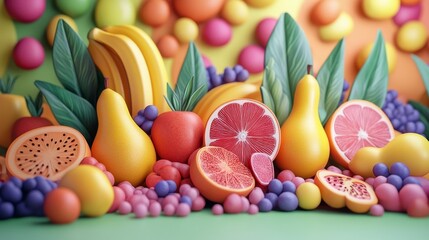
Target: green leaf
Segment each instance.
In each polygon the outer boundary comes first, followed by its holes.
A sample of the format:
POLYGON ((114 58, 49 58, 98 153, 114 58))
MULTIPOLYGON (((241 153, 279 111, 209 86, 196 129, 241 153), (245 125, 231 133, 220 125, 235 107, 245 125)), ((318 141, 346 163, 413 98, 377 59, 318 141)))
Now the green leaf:
POLYGON ((64 87, 66 89, 73 93, 86 99, 95 107, 97 96, 98 82, 96 68, 89 53, 85 44, 78 34, 63 20, 59 20, 57 26, 53 47, 53 63, 56 76, 64 87))
POLYGON ((42 105, 43 103, 43 95, 39 90, 39 93, 37 95, 35 100, 34 100, 29 96, 25 96, 25 98, 26 104, 31 116, 35 117, 39 117, 42 115, 43 111, 42 105))
POLYGON ((7 76, 3 79, 0 78, 0 93, 4 93, 5 94, 7 93, 11 93, 16 82, 17 77, 15 76, 16 77, 9 75, 5 75, 7 76))
POLYGON ((422 79, 428 96, 429 96, 429 66, 421 59, 416 55, 412 55, 412 58, 416 65, 418 69, 420 75, 422 79))
POLYGON ((265 68, 261 90, 262 99, 264 103, 272 110, 279 122, 281 126, 290 113, 291 109, 291 105, 288 96, 284 93, 283 86, 280 81, 276 76, 275 68, 276 68, 274 59, 271 58, 268 62, 268 64, 265 68))
POLYGON ((180 71, 176 85, 174 91, 169 84, 167 90, 167 94, 166 98, 167 102, 171 109, 178 111, 192 111, 195 106, 198 102, 208 90, 208 82, 204 65, 201 56, 193 42, 190 42, 185 58, 180 71))
POLYGON ((55 117, 59 124, 72 127, 81 132, 91 146, 98 126, 96 111, 92 104, 85 99, 63 88, 47 82, 36 80, 35 84, 43 94, 55 117))
POLYGON ((341 97, 344 81, 344 39, 341 39, 337 44, 323 64, 318 73, 317 78, 320 88, 319 115, 323 126, 338 106, 341 97))
POLYGON ((265 50, 265 67, 272 58, 276 63, 276 67, 274 70, 276 78, 280 80, 284 94, 288 97, 288 104, 293 104, 293 98, 296 86, 303 76, 307 74, 307 66, 313 64, 310 46, 304 32, 292 17, 288 13, 284 13, 279 18, 271 34, 265 50))
POLYGON ((384 102, 388 84, 388 67, 384 40, 380 30, 378 31, 376 40, 374 45, 367 59, 362 67, 358 73, 353 83, 349 96, 349 100, 356 99, 361 99, 369 101, 375 104, 380 107, 382 107, 384 102))

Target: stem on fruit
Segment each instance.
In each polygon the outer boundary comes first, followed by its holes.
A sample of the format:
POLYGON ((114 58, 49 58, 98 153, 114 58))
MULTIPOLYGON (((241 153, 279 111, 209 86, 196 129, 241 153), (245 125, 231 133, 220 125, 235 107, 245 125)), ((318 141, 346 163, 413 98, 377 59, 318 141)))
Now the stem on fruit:
POLYGON ((310 74, 312 69, 312 65, 308 64, 310 65, 307 65, 307 74, 310 74))

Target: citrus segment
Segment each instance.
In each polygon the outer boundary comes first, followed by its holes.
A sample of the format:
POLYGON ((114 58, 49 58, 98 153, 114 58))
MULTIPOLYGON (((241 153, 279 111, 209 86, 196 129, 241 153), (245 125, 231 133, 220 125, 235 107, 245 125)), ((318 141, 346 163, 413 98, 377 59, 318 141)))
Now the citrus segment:
POLYGON ((330 144, 331 157, 342 166, 347 167, 353 157, 360 148, 369 146, 376 147, 382 147, 392 140, 395 135, 393 127, 389 119, 379 107, 369 101, 361 100, 350 100, 340 105, 338 109, 333 114, 327 123, 325 128, 330 144))
POLYGON ((263 188, 267 187, 269 183, 274 177, 274 166, 272 161, 269 155, 264 153, 254 153, 251 155, 250 162, 250 169, 258 185, 263 188))
POLYGON ((205 129, 205 145, 210 146, 217 146, 222 147, 236 154, 245 165, 249 166, 250 157, 252 153, 258 152, 268 154, 272 160, 275 158, 279 150, 280 142, 280 126, 275 116, 267 106, 260 102, 249 99, 240 99, 230 101, 218 107, 210 116, 205 129))
POLYGON ((207 147, 200 148, 190 159, 190 177, 194 186, 198 188, 201 194, 208 199, 214 202, 218 202, 222 203, 230 193, 236 193, 242 196, 247 196, 254 187, 255 185, 255 181, 249 169, 241 162, 236 154, 221 147, 205 146, 207 147))
POLYGON ((11 175, 23 179, 30 178, 36 176, 43 176, 53 181, 59 180, 67 171, 79 165, 80 161, 85 157, 90 155, 89 147, 83 135, 78 131, 70 127, 64 126, 48 126, 31 130, 17 137, 11 144, 6 154, 6 165, 7 169, 11 175))

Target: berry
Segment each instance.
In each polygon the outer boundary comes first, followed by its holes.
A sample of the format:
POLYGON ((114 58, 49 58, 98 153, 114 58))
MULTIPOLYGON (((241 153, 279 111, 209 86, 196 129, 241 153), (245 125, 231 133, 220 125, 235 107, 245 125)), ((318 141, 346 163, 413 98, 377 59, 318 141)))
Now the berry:
POLYGON ((10 182, 5 182, 0 190, 0 196, 3 201, 13 203, 19 203, 22 199, 23 195, 20 188, 16 187, 16 186, 14 183, 10 182))
POLYGON ((268 199, 267 198, 263 198, 258 204, 259 211, 262 212, 268 212, 272 210, 273 208, 272 202, 268 199))
POLYGON ((297 196, 293 193, 289 192, 284 192, 283 194, 282 192, 278 198, 277 203, 278 208, 283 211, 292 211, 297 209, 298 207, 298 200, 297 196))
POLYGON ((400 190, 402 188, 403 182, 402 178, 400 176, 393 174, 391 174, 391 175, 387 177, 387 183, 388 183, 396 187, 397 190, 400 190))
POLYGON ((168 182, 164 180, 160 180, 155 186, 155 191, 159 198, 160 197, 164 197, 168 195, 170 191, 170 188, 168 182))
POLYGON ((206 73, 208 80, 209 90, 222 84, 229 83, 237 81, 237 82, 241 82, 246 81, 249 77, 249 72, 240 65, 236 64, 238 65, 236 65, 232 67, 227 67, 225 68, 223 73, 218 74, 216 73, 216 69, 214 66, 210 66, 206 67, 206 73))
POLYGON ((410 176, 406 177, 403 181, 403 186, 405 186, 407 184, 414 184, 421 185, 420 181, 416 178, 412 176, 410 176))
POLYGON ((189 205, 190 206, 192 206, 192 199, 188 196, 181 196, 179 199, 179 203, 185 203, 189 205))
POLYGON ((158 115, 158 110, 156 106, 152 105, 148 105, 147 108, 146 106, 143 112, 143 115, 147 120, 154 121, 158 115))
POLYGON ((272 193, 276 193, 274 194, 279 195, 283 190, 283 186, 281 181, 277 179, 274 179, 270 181, 268 185, 268 191, 272 193))
POLYGON ((377 176, 381 176, 388 177, 390 173, 389 174, 389 169, 387 165, 383 163, 378 163, 374 165, 373 169, 373 173, 377 178, 377 176))
POLYGON ((135 123, 143 130, 148 134, 150 134, 153 123, 153 121, 157 118, 158 114, 158 110, 156 106, 154 105, 149 105, 145 107, 146 108, 140 110, 137 115, 133 118, 135 123))
POLYGON ((264 199, 267 199, 271 201, 273 207, 275 207, 277 205, 278 195, 274 193, 270 192, 266 194, 265 195, 264 199))
POLYGON ((33 190, 29 192, 26 197, 25 200, 26 207, 27 207, 32 210, 35 210, 43 208, 44 199, 44 195, 38 190, 33 190))
POLYGON ((295 184, 291 181, 286 181, 282 183, 283 188, 282 192, 288 192, 295 193, 296 189, 296 188, 295 184))
POLYGON ((14 213, 14 207, 12 203, 8 202, 3 202, 1 203, 0 204, 0 219, 8 219, 13 217, 14 213))
POLYGON ((408 167, 403 163, 402 162, 399 162, 392 164, 390 168, 390 173, 393 174, 397 175, 403 179, 404 179, 409 176, 410 176, 410 171, 408 167))

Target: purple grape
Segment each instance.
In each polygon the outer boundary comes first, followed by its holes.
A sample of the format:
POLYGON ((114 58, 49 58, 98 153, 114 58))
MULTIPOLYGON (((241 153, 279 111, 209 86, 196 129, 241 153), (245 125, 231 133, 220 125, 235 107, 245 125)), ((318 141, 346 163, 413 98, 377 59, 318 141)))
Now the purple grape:
POLYGON ((22 181, 18 178, 14 176, 13 176, 9 178, 8 181, 13 183, 16 187, 21 188, 22 186, 22 181))
POLYGON ((3 202, 1 203, 0 204, 0 219, 8 219, 13 217, 14 213, 14 207, 12 203, 8 202, 3 202))
POLYGON ((374 165, 373 169, 373 173, 376 177, 378 176, 382 176, 387 177, 391 174, 390 173, 387 165, 383 163, 378 163, 374 165))
POLYGON ((179 203, 185 203, 192 207, 192 199, 188 196, 184 195, 179 198, 179 203))
POLYGON ((268 199, 267 198, 263 198, 260 202, 259 200, 258 207, 260 212, 270 212, 273 208, 272 202, 268 199))
POLYGON ((393 164, 392 164, 390 168, 390 173, 396 175, 397 175, 402 178, 400 179, 404 179, 409 176, 410 176, 410 172, 409 168, 403 163, 401 162, 397 162, 393 164))
POLYGON ((145 119, 153 121, 157 118, 158 114, 158 110, 156 106, 152 105, 148 105, 144 110, 143 115, 145 118, 145 119))
POLYGON ((150 133, 151 131, 151 129, 153 125, 153 121, 147 120, 145 121, 140 125, 143 130, 147 133, 150 133))
POLYGON ((403 182, 402 178, 400 176, 393 174, 392 174, 387 177, 387 183, 388 183, 396 187, 398 191, 402 188, 403 182))
POLYGON ((283 192, 283 187, 282 182, 278 179, 274 179, 270 181, 268 185, 268 191, 272 193, 276 193, 274 194, 278 195, 283 192))
POLYGON ((16 186, 15 185, 13 182, 5 182, 0 190, 0 197, 4 200, 2 201, 13 203, 18 203, 22 200, 23 196, 21 189, 16 186))
POLYGON ((420 181, 416 178, 412 176, 410 176, 406 177, 403 181, 403 186, 407 184, 417 184, 421 186, 421 185, 420 181))
POLYGON ((164 180, 160 180, 155 186, 155 192, 157 193, 158 197, 164 197, 168 195, 169 193, 169 184, 164 180))
POLYGON ((31 216, 33 213, 33 211, 27 207, 25 203, 23 202, 19 202, 15 207, 15 216, 18 217, 24 217, 31 216))
POLYGON ((210 78, 211 84, 213 88, 221 85, 222 83, 222 79, 219 75, 215 75, 217 76, 214 76, 210 78))
POLYGON ((280 210, 285 211, 293 211, 297 209, 298 207, 298 200, 297 196, 293 193, 289 192, 284 192, 283 194, 282 192, 278 198, 277 205, 280 210))
POLYGON ((25 201, 26 206, 30 209, 32 210, 36 210, 41 208, 43 207, 44 199, 44 195, 38 190, 31 190, 27 195, 25 201))
POLYGON ((290 192, 295 193, 296 189, 296 188, 295 184, 291 181, 284 181, 282 184, 283 187, 282 192, 290 192))
POLYGON ((277 205, 278 195, 274 193, 270 192, 268 193, 266 193, 264 198, 270 200, 272 204, 273 208, 274 207, 277 205))
POLYGON ((36 176, 35 179, 37 183, 37 189, 45 195, 50 192, 50 191, 54 189, 51 186, 48 182, 48 181, 50 181, 41 176, 36 176))
POLYGON ((242 65, 238 64, 234 66, 233 69, 236 74, 237 74, 242 71, 245 70, 242 65))
POLYGON ((133 118, 135 123, 140 126, 141 125, 145 122, 145 118, 141 115, 139 114, 137 115, 133 118))
POLYGON ((177 188, 177 186, 175 182, 176 181, 170 180, 166 180, 167 184, 168 184, 169 192, 169 193, 173 193, 176 192, 177 188))
POLYGON ((24 193, 26 193, 34 189, 35 187, 36 189, 37 184, 36 180, 33 178, 29 178, 25 180, 24 180, 22 184, 22 188, 21 188, 24 193))
POLYGON ((241 71, 237 73, 236 80, 238 82, 242 82, 246 81, 249 77, 249 72, 245 69, 241 70, 241 71))
POLYGON ((226 67, 224 70, 223 78, 223 82, 225 83, 234 82, 236 79, 236 75, 235 71, 231 68, 230 67, 226 67))

